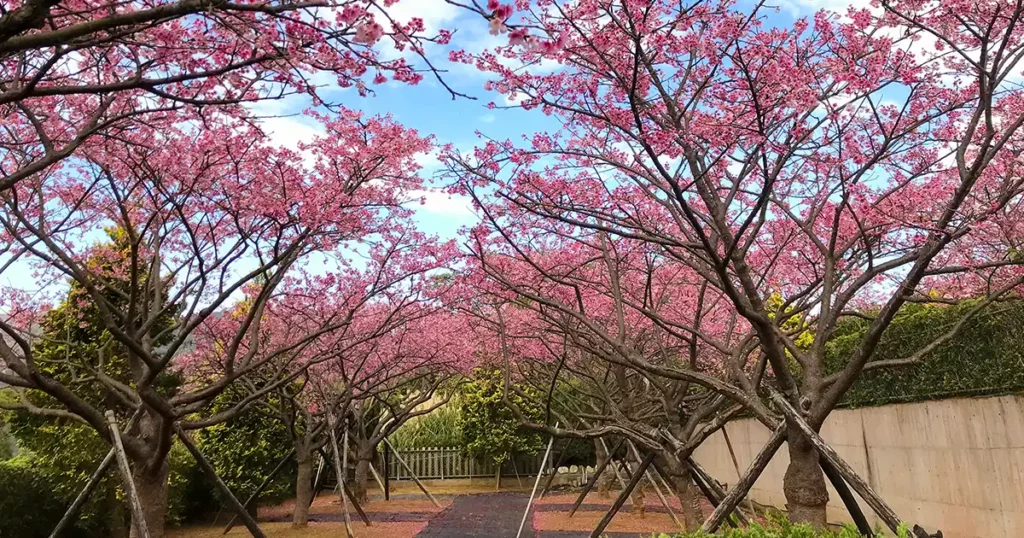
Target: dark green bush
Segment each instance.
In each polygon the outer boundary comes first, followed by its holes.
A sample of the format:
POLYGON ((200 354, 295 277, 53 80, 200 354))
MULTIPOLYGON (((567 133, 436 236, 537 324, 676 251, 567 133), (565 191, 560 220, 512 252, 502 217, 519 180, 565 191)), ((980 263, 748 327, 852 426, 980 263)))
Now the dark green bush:
MULTIPOLYGON (((32 463, 30 459, 23 457, 18 457, 8 461, 0 462, 0 538, 24 538, 47 537, 64 512, 64 505, 53 495, 48 476, 32 463)), ((76 536, 72 532, 68 536, 76 536)))
MULTIPOLYGON (((1024 390, 1024 320, 1024 299, 992 304, 972 319, 951 339, 941 345, 916 365, 881 369, 863 374, 844 399, 843 405, 856 407, 964 396, 1007 394, 1024 390)), ((900 359, 910 356, 947 331, 976 305, 977 301, 967 301, 953 306, 912 304, 904 307, 884 334, 871 361, 900 359)), ((842 322, 828 345, 828 371, 837 371, 845 364, 866 330, 868 321, 858 318, 848 318, 842 322)))

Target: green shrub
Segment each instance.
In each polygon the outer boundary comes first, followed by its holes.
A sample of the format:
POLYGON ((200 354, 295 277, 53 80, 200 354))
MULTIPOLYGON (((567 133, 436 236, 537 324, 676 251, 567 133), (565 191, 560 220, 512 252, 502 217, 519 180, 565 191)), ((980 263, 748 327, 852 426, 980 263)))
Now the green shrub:
MULTIPOLYGON (((826 530, 822 531, 817 531, 805 524, 792 524, 784 517, 771 517, 769 523, 762 525, 755 522, 746 528, 739 529, 731 528, 723 530, 720 534, 713 535, 702 532, 691 533, 683 535, 674 535, 675 538, 864 538, 855 527, 847 526, 837 531, 826 530)), ((897 533, 897 538, 913 538, 907 527, 902 524, 897 533)), ((667 534, 652 535, 652 538, 673 538, 667 534)), ((878 534, 877 538, 882 538, 883 534, 878 534)))
MULTIPOLYGON (((24 538, 47 537, 64 512, 64 506, 53 494, 48 476, 37 467, 28 457, 19 457, 0 463, 0 538, 24 538)), ((76 536, 73 532, 67 536, 76 536)))

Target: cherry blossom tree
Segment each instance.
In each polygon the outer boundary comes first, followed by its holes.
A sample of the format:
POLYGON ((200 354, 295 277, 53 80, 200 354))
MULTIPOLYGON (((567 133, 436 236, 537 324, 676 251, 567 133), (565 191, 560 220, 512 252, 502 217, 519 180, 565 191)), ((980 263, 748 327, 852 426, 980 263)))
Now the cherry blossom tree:
MULTIPOLYGON (((20 181, 4 194, 0 218, 8 258, 5 269, 31 267, 43 293, 69 279, 93 303, 99 322, 123 355, 132 375, 125 383, 104 374, 104 355, 73 358, 89 376, 90 390, 102 390, 109 398, 137 411, 137 426, 123 435, 152 536, 163 536, 168 452, 176 427, 195 428, 231 418, 231 413, 189 421, 227 387, 250 373, 265 371, 275 361, 287 365, 307 347, 345 321, 337 316, 325 316, 298 327, 275 326, 279 333, 274 340, 263 340, 270 310, 284 307, 279 292, 292 273, 314 261, 338 259, 352 242, 401 221, 405 192, 419 187, 415 155, 430 148, 431 141, 385 117, 368 118, 344 109, 340 114, 320 118, 327 134, 307 147, 308 156, 268 146, 257 131, 229 118, 211 118, 205 125, 137 129, 90 148, 74 158, 75 168, 52 169, 20 181), (220 368, 215 375, 192 377, 176 392, 161 391, 154 381, 169 369, 190 367, 208 334, 219 336, 216 361, 220 368), (123 236, 123 263, 95 264, 106 245, 94 241, 111 227, 123 236)), ((43 392, 55 401, 55 407, 29 411, 73 419, 93 427, 102 438, 111 440, 102 408, 80 397, 81 383, 61 381, 41 369, 34 352, 35 317, 47 304, 46 297, 30 296, 16 283, 5 284, 1 380, 18 390, 43 392)), ((267 390, 287 381, 296 370, 282 366, 267 390)))
POLYGON ((319 103, 317 89, 324 86, 354 87, 362 94, 389 80, 415 85, 429 74, 447 87, 425 52, 431 44, 446 45, 453 34, 445 29, 428 36, 422 17, 396 21, 392 8, 399 0, 335 0, 231 2, 227 1, 176 0, 115 2, 109 0, 66 2, 47 0, 4 0, 0 5, 0 112, 6 120, 0 138, 0 192, 68 158, 92 140, 120 139, 139 124, 154 127, 207 119, 214 111, 243 118, 252 116, 243 105, 308 93, 319 103))
MULTIPOLYGON (((488 86, 518 106, 557 117, 560 130, 535 134, 522 143, 489 139, 469 155, 451 151, 447 162, 459 178, 457 191, 489 193, 501 203, 477 197, 482 206, 506 204, 573 229, 643 242, 663 257, 685 266, 750 327, 757 352, 750 358, 767 361, 773 383, 816 430, 863 371, 921 360, 964 325, 963 321, 904 360, 872 362, 872 354, 885 330, 908 301, 956 301, 964 297, 982 297, 970 317, 998 298, 1021 291, 1022 176, 1016 168, 1021 151, 1021 19, 1024 7, 1012 2, 977 3, 888 1, 838 14, 824 11, 783 28, 772 24, 762 3, 746 8, 732 2, 540 0, 498 10, 500 2, 471 6, 509 36, 508 45, 475 56, 459 51, 452 56, 494 74, 488 86), (825 347, 843 316, 868 316, 870 326, 840 371, 825 370, 825 347)), ((786 437, 790 461, 784 487, 791 518, 822 526, 828 497, 816 450, 798 427, 790 422, 786 437)), ((675 328, 692 339, 700 333, 692 326, 675 328)))
MULTIPOLYGON (((284 293, 286 300, 266 314, 275 321, 264 325, 262 339, 269 341, 286 338, 291 331, 307 334, 321 326, 326 318, 339 321, 286 359, 278 354, 264 361, 263 374, 243 379, 237 387, 248 395, 244 398, 281 420, 292 434, 298 468, 293 526, 304 527, 308 522, 314 455, 328 445, 329 412, 341 427, 348 418, 354 431, 358 491, 365 491, 368 467, 382 438, 406 421, 431 410, 416 408, 430 400, 435 389, 463 365, 467 356, 455 347, 463 340, 456 321, 445 309, 443 300, 450 286, 437 276, 451 265, 455 251, 453 243, 441 244, 407 228, 377 237, 364 259, 365 267, 307 278, 284 293), (294 371, 281 384, 281 371, 294 371), (385 410, 370 405, 376 402, 384 404, 385 410), (378 412, 372 417, 367 414, 372 408, 378 412)), ((218 372, 225 368, 216 361, 224 345, 222 337, 207 340, 203 363, 218 372)), ((279 346, 263 345, 262 349, 272 352, 279 346)))

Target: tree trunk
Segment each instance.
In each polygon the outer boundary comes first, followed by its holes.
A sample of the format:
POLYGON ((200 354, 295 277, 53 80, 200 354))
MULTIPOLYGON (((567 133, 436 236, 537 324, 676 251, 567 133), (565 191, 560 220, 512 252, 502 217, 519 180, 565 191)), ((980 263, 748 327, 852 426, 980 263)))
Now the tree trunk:
POLYGON ((350 489, 356 501, 361 504, 365 503, 368 496, 369 470, 373 457, 373 452, 369 449, 365 449, 361 446, 357 452, 357 460, 355 468, 354 480, 350 489))
MULTIPOLYGON (((166 460, 155 470, 150 472, 145 471, 143 465, 137 465, 133 473, 137 493, 141 502, 143 514, 147 525, 150 538, 164 538, 168 504, 168 486, 169 466, 166 460)), ((136 527, 133 522, 130 537, 138 538, 136 527)))
POLYGON ((292 524, 293 528, 302 528, 308 526, 309 507, 313 498, 312 482, 313 464, 312 452, 306 442, 296 442, 297 477, 296 482, 296 496, 292 524))
POLYGON ((829 499, 823 474, 819 465, 819 455, 807 437, 795 426, 789 424, 787 434, 787 441, 789 449, 790 462, 784 477, 784 492, 791 521, 809 524, 817 529, 824 529, 826 525, 826 506, 829 499))
POLYGON ((496 462, 495 483, 495 491, 500 491, 501 483, 501 466, 502 466, 500 462, 496 462))
POLYGON ((695 531, 702 525, 704 516, 701 507, 701 493, 693 482, 689 465, 684 461, 680 461, 672 452, 661 452, 658 457, 658 466, 665 470, 667 475, 666 479, 680 502, 683 526, 690 532, 695 531))

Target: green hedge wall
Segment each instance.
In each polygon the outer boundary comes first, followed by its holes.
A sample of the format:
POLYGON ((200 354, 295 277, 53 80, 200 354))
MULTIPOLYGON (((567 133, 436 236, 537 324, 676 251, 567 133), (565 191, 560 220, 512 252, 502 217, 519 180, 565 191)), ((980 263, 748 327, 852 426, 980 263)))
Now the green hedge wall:
MULTIPOLYGON (((864 374, 845 396, 844 405, 848 407, 868 406, 963 396, 1008 394, 1024 390, 1024 299, 991 304, 962 327, 959 333, 915 365, 882 369, 864 374)), ((954 305, 909 305, 903 309, 885 333, 872 361, 905 358, 946 332, 967 312, 976 305, 974 300, 954 305)), ((847 360, 866 329, 868 321, 851 317, 843 322, 827 346, 829 372, 837 371, 847 360)))

